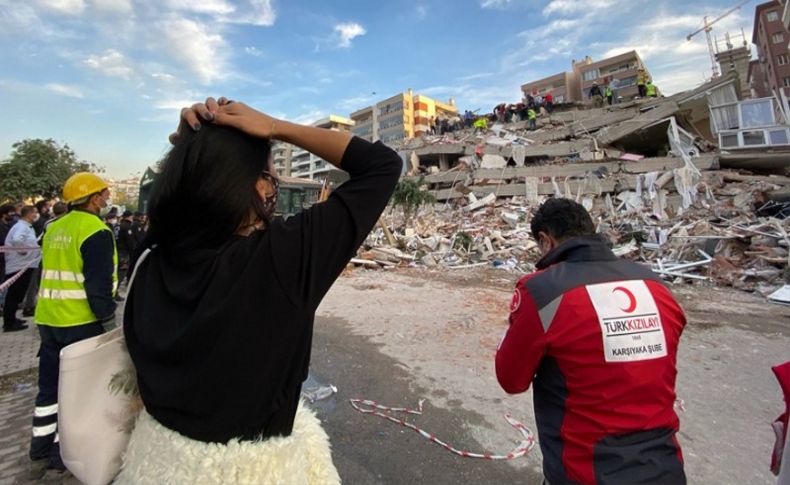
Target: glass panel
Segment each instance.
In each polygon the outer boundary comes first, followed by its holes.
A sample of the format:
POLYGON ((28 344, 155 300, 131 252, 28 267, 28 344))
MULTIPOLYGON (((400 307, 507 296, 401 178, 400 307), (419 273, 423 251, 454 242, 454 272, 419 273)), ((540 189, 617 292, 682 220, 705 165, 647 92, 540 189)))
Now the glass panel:
POLYGON ((772 102, 769 98, 763 100, 759 100, 740 103, 741 115, 743 122, 742 128, 748 128, 775 124, 772 102))
POLYGON ((766 144, 764 135, 764 131, 752 131, 748 132, 746 131, 742 133, 744 142, 744 146, 762 145, 766 144))
POLYGON ((720 131, 739 128, 737 105, 714 108, 713 107, 712 112, 716 128, 720 131))
POLYGON ((787 130, 783 129, 781 130, 774 130, 769 132, 770 136, 771 145, 785 145, 790 143, 790 140, 788 140, 788 135, 787 130))
POLYGON ((733 133, 734 134, 725 134, 721 135, 721 138, 722 148, 738 147, 738 138, 737 134, 733 133))

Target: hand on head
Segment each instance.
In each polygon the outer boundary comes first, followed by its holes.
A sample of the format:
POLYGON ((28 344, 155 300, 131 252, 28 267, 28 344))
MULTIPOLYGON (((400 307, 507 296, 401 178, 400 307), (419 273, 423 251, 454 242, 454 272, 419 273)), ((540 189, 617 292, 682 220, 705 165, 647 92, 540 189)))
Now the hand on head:
POLYGON ((271 138, 275 130, 275 119, 250 107, 243 103, 231 101, 222 96, 217 100, 209 96, 204 103, 195 103, 190 107, 181 109, 180 121, 177 131, 169 136, 171 143, 175 144, 179 137, 186 129, 199 130, 203 122, 232 127, 250 135, 262 138, 271 138))

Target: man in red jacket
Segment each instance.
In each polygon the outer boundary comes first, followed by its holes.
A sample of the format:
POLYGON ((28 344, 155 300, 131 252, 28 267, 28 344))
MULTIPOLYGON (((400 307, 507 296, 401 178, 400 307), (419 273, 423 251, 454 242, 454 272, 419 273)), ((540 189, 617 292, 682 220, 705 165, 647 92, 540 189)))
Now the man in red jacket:
POLYGON ((675 437, 680 423, 674 409, 677 347, 686 320, 683 311, 658 276, 644 266, 617 258, 597 234, 589 214, 581 205, 567 199, 550 199, 539 208, 530 225, 544 257, 537 263, 537 271, 519 280, 511 303, 510 326, 496 354, 496 374, 501 387, 508 393, 524 393, 534 381, 534 407, 547 484, 685 484, 682 453, 675 437))

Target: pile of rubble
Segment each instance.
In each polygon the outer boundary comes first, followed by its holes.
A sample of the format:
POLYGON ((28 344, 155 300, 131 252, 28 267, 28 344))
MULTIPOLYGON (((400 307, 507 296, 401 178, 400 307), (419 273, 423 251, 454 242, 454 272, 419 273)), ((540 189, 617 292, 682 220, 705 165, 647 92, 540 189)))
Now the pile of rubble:
POLYGON ((532 213, 546 197, 568 197, 586 206, 618 255, 644 262, 668 279, 679 281, 708 281, 767 294, 784 284, 789 257, 790 178, 783 176, 790 161, 790 152, 757 150, 728 153, 718 149, 711 136, 700 135, 700 126, 710 121, 695 119, 699 100, 705 101, 716 86, 658 100, 645 100, 598 109, 543 114, 537 131, 528 131, 523 122, 495 125, 489 130, 463 130, 441 136, 426 136, 408 141, 397 148, 409 167, 409 175, 433 195, 437 203, 423 209, 410 221, 395 208, 384 216, 353 262, 370 267, 390 267, 402 265, 440 266, 448 269, 487 266, 522 272, 531 271, 540 254, 528 228, 532 213), (722 170, 725 165, 738 170, 722 170))

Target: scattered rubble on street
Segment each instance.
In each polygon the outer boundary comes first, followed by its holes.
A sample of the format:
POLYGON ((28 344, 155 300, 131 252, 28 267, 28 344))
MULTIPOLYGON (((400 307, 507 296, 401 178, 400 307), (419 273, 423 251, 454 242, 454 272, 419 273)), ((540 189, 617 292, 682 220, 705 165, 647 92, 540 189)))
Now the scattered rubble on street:
MULTIPOLYGON (((374 269, 408 265, 454 269, 484 266, 529 273, 539 258, 538 247, 530 232, 531 213, 548 197, 570 197, 585 206, 618 255, 648 264, 669 281, 694 283, 703 281, 768 294, 782 287, 789 276, 790 246, 790 178, 786 172, 790 158, 790 147, 719 149, 718 145, 727 132, 719 127, 716 103, 738 104, 734 76, 725 76, 693 90, 666 98, 634 101, 596 109, 576 109, 541 114, 536 131, 528 131, 526 121, 494 125, 489 130, 471 129, 408 140, 397 147, 408 169, 406 178, 418 181, 436 200, 407 219, 397 207, 389 209, 351 263, 374 269)), ((774 126, 786 131, 787 126, 773 119, 774 126)), ((788 119, 779 106, 779 120, 788 119)))

